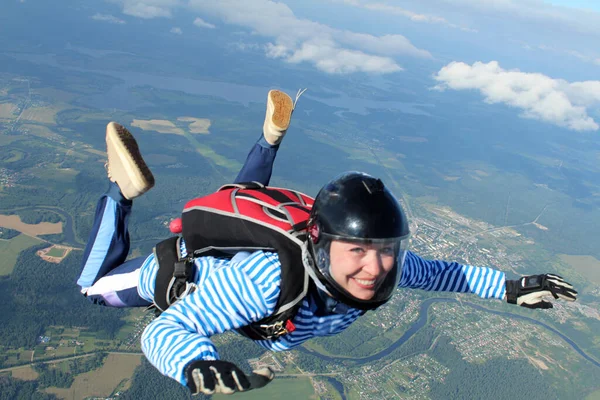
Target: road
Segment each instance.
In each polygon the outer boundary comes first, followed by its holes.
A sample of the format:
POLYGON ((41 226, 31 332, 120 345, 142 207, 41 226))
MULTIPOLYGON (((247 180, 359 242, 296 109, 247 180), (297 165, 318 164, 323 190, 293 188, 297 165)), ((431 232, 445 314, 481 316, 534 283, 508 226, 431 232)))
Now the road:
MULTIPOLYGON (((57 363, 70 360, 83 358, 92 356, 102 351, 97 352, 89 353, 80 355, 63 357, 50 360, 42 361, 38 361, 34 363, 30 363, 6 368, 0 369, 0 373, 29 367, 35 364, 50 364, 57 363)), ((133 355, 137 355, 141 356, 144 353, 126 352, 122 352, 108 351, 104 353, 110 354, 133 355)))

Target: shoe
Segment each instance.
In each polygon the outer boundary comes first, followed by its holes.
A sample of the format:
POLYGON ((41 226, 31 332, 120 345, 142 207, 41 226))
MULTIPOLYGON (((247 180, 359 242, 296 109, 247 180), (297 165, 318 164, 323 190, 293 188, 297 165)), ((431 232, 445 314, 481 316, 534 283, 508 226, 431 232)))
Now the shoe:
POLYGON ((109 179, 117 184, 125 198, 131 200, 141 195, 151 189, 154 185, 155 181, 153 175, 143 159, 135 139, 131 133, 124 127, 119 124, 111 121, 107 126, 106 133, 106 140, 108 157, 107 170, 109 179))
POLYGON ((289 95, 279 90, 271 90, 268 94, 266 115, 263 127, 263 132, 265 140, 270 144, 275 145, 279 144, 285 135, 290 123, 292 114, 294 107, 294 103, 289 95))

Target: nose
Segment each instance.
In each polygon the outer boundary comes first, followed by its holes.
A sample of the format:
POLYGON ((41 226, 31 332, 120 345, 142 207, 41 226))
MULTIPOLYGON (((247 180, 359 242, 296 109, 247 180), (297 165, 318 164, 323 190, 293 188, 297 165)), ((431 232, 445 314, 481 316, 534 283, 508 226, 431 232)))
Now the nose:
POLYGON ((378 252, 374 250, 369 250, 363 260, 363 271, 375 277, 379 276, 383 270, 382 261, 380 256, 378 252))

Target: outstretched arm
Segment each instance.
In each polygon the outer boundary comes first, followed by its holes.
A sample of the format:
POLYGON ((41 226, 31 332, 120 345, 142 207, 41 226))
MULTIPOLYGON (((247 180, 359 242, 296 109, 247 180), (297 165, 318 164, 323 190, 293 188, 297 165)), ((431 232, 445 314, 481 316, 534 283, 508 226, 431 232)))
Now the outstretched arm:
MULTIPOLYGON (((241 371, 231 364, 224 361, 216 363, 219 358, 217 350, 209 338, 213 335, 248 325, 271 314, 275 308, 279 294, 280 272, 280 263, 273 253, 255 252, 236 266, 231 264, 220 266, 204 279, 200 280, 201 284, 194 292, 173 305, 151 323, 142 334, 142 350, 150 362, 162 373, 189 387, 195 393, 201 392, 208 394, 215 392, 227 393, 227 390, 247 390, 244 379, 240 377, 241 371), (228 387, 227 382, 236 382, 236 387, 228 387), (219 383, 225 385, 225 389, 219 387, 219 383), (201 379, 203 371, 207 376, 201 379)), ((210 270, 199 265, 198 271, 210 270)), ((198 260, 202 262, 209 257, 198 260)))
POLYGON ((431 291, 439 291, 469 293, 473 293, 483 298, 490 298, 503 299, 505 295, 505 276, 503 272, 486 267, 478 267, 438 260, 427 260, 410 251, 406 255, 403 267, 402 276, 399 287, 405 287, 421 289, 431 291))
POLYGON ((552 303, 543 299, 549 297, 570 301, 575 301, 577 297, 577 291, 560 276, 551 274, 526 276, 516 280, 506 280, 505 273, 486 267, 478 267, 438 260, 427 260, 411 252, 408 252, 403 266, 402 277, 399 286, 434 291, 473 293, 483 298, 505 299, 510 303, 529 308, 552 308, 552 303))

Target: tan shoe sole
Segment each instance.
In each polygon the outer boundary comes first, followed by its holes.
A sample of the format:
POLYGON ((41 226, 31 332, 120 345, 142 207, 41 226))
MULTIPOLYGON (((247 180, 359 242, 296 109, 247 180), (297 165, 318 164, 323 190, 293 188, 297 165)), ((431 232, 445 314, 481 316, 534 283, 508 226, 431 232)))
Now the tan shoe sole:
POLYGON ((283 92, 277 90, 273 90, 269 92, 269 100, 272 104, 273 114, 271 120, 272 124, 278 129, 283 131, 288 129, 291 120, 291 116, 293 108, 293 102, 290 96, 283 92))
POLYGON ((132 199, 141 195, 153 187, 155 182, 153 175, 143 159, 136 141, 132 134, 124 127, 114 122, 110 122, 107 126, 106 133, 106 138, 108 158, 109 179, 117 183, 120 189, 125 198, 132 199))

